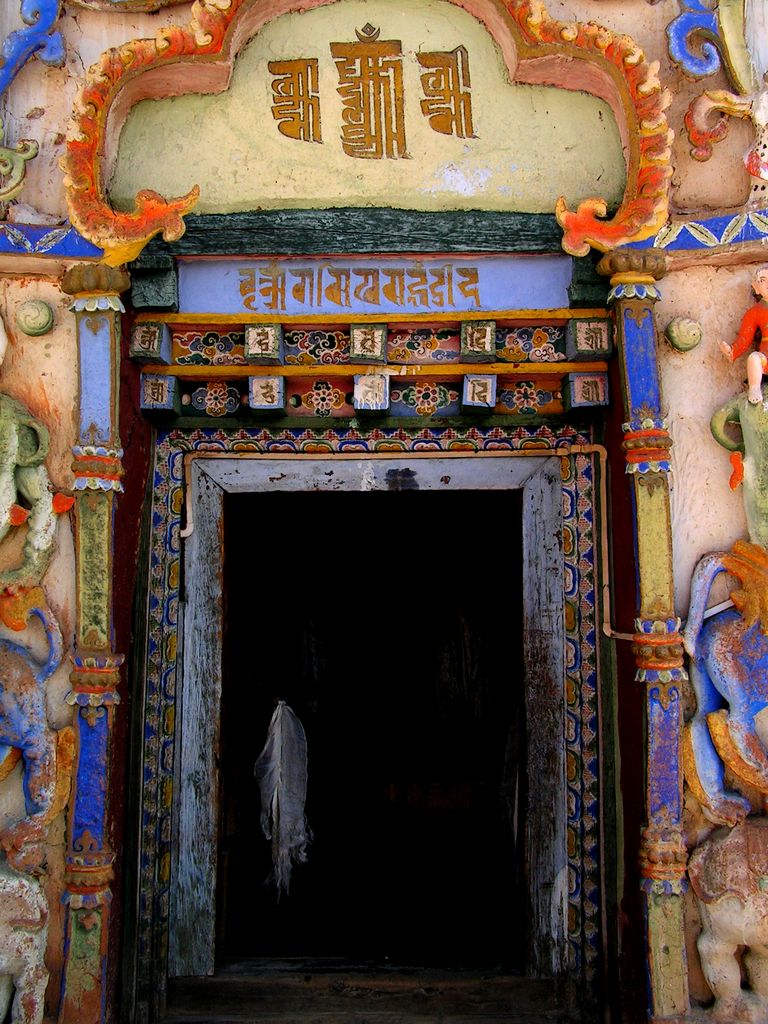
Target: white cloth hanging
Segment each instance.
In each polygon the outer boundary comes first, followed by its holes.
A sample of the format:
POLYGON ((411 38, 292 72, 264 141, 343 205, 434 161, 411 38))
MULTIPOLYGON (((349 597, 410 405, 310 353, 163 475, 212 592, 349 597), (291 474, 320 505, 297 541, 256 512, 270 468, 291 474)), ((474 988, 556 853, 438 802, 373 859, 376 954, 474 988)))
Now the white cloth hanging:
POLYGON ((269 725, 266 742, 254 768, 261 795, 261 826, 265 836, 271 843, 273 867, 272 879, 277 887, 278 898, 282 892, 288 893, 293 864, 306 862, 306 847, 312 836, 305 817, 308 770, 306 734, 300 720, 284 701, 279 701, 269 725))

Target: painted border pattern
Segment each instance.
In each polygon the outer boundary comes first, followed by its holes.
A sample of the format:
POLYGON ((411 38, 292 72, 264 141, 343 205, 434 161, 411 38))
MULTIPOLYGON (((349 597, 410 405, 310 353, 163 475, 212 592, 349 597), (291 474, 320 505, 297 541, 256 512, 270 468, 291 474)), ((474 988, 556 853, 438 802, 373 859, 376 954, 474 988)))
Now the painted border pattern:
MULTIPOLYGON (((144 740, 139 898, 138 977, 145 990, 138 995, 150 1001, 162 997, 168 948, 178 609, 180 574, 180 531, 183 506, 184 458, 188 453, 244 452, 310 456, 343 453, 530 451, 531 455, 556 454, 558 448, 590 443, 591 438, 566 424, 558 433, 547 426, 506 428, 427 428, 410 433, 402 428, 327 430, 295 428, 271 432, 266 429, 167 431, 158 434, 154 472, 144 740)), ((572 976, 589 982, 594 976, 600 951, 596 619, 594 571, 593 459, 578 453, 562 461, 566 583, 566 679, 568 707, 565 725, 568 763, 569 967, 572 976)))
POLYGON ((568 803, 569 918, 568 931, 571 973, 582 974, 589 984, 594 980, 600 951, 599 910, 600 905, 598 748, 595 550, 593 531, 594 521, 594 467, 592 459, 581 454, 562 462, 565 582, 566 690, 566 752, 568 803))
MULTIPOLYGON (((75 107, 62 167, 65 172, 65 189, 72 222, 87 239, 105 250, 105 261, 114 267, 136 258, 150 239, 160 232, 166 241, 175 241, 185 232, 184 219, 200 197, 197 185, 185 195, 169 200, 150 190, 139 191, 133 211, 116 212, 106 199, 101 166, 110 111, 123 87, 142 73, 174 64, 232 60, 237 20, 244 17, 259 0, 196 0, 188 26, 174 25, 159 30, 155 39, 137 39, 103 53, 88 73, 75 107)), ((607 203, 598 197, 581 202, 575 211, 568 210, 563 196, 557 201, 555 213, 564 232, 563 249, 574 256, 585 255, 591 247, 605 250, 655 234, 667 220, 671 173, 671 133, 664 113, 671 99, 658 80, 658 62, 650 63, 630 36, 616 34, 594 23, 560 22, 550 16, 540 0, 505 0, 506 13, 520 49, 521 65, 557 53, 595 66, 612 85, 627 122, 628 174, 624 198, 612 219, 606 219, 607 203)), ((555 71, 536 72, 532 80, 563 87, 555 71)), ((307 8, 327 0, 307 0, 307 8)), ((527 81, 525 73, 516 80, 527 81)))

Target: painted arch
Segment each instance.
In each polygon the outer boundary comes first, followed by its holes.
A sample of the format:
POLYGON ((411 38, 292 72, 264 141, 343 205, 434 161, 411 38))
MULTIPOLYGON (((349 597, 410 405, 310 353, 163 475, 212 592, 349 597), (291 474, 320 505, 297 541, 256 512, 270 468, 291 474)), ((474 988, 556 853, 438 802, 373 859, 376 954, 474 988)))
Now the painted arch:
MULTIPOLYGON (((267 23, 280 15, 325 6, 327 0, 196 0, 189 25, 162 28, 154 39, 138 39, 105 53, 90 70, 76 105, 63 164, 69 209, 73 224, 85 237, 105 250, 105 263, 116 266, 136 257, 155 233, 172 242, 184 233, 184 217, 197 203, 199 188, 169 200, 150 190, 139 191, 132 211, 115 211, 105 195, 120 133, 131 108, 141 100, 195 93, 215 93, 227 90, 237 53, 267 23)), ((607 219, 607 202, 601 197, 588 198, 571 211, 562 198, 556 203, 556 216, 564 231, 563 248, 572 255, 583 255, 592 247, 605 251, 654 235, 667 220, 671 137, 664 112, 669 101, 657 78, 658 65, 649 63, 633 40, 593 24, 565 23, 551 18, 539 0, 448 0, 467 11, 483 25, 501 51, 511 82, 583 91, 608 103, 618 125, 627 166, 627 186, 615 215, 607 219)))

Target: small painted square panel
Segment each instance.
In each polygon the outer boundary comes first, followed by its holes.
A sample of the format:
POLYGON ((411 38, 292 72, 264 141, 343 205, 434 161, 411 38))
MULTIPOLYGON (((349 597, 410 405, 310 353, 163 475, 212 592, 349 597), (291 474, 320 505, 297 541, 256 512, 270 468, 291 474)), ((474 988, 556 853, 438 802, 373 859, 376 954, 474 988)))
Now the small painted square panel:
POLYGON ((157 363, 167 365, 172 361, 170 332, 167 325, 159 322, 141 322, 133 325, 131 332, 129 348, 129 357, 138 363, 157 363))
POLYGON ((151 374, 142 374, 140 388, 140 405, 143 410, 152 411, 164 411, 179 412, 181 404, 178 380, 174 377, 170 376, 151 374))
POLYGON ((496 352, 496 326, 494 321, 463 321, 461 327, 461 359, 470 362, 491 362, 495 360, 496 352))
POLYGON ((566 409, 571 409, 606 406, 609 404, 608 377, 607 373, 570 373, 563 379, 563 388, 564 402, 566 409))
POLYGON ((385 363, 387 358, 387 324, 353 324, 350 328, 350 354, 353 361, 385 363))
POLYGON ((462 402, 462 408, 467 411, 478 410, 492 411, 496 404, 497 380, 496 375, 480 374, 466 374, 463 379, 462 402))
POLYGON ((246 326, 244 355, 247 362, 257 364, 281 364, 283 360, 283 329, 281 324, 255 324, 246 326))
POLYGON ((359 412, 387 412, 389 408, 390 395, 389 388, 389 377, 385 374, 370 373, 354 376, 354 393, 353 402, 355 410, 359 412))
POLYGON ((248 405, 251 409, 259 411, 283 411, 285 400, 285 378, 278 376, 248 377, 248 405))
POLYGON ((611 327, 609 321, 605 319, 584 319, 578 318, 570 321, 567 326, 566 342, 568 358, 572 360, 585 359, 607 358, 611 355, 612 347, 611 327))

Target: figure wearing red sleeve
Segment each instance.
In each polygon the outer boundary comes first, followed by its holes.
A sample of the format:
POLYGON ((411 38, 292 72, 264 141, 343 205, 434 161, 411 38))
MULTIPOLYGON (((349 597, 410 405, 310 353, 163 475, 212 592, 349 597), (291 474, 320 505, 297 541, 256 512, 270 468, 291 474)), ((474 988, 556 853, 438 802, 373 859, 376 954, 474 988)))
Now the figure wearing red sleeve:
POLYGON ((736 338, 732 346, 720 341, 721 350, 729 360, 733 361, 749 349, 755 342, 759 342, 757 350, 748 355, 747 362, 748 400, 751 404, 758 404, 763 401, 762 388, 762 379, 768 365, 768 266, 757 271, 752 283, 753 290, 759 301, 744 315, 736 338))

